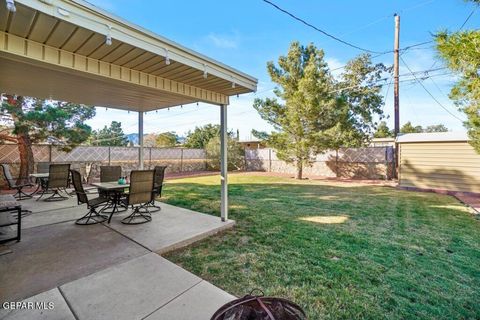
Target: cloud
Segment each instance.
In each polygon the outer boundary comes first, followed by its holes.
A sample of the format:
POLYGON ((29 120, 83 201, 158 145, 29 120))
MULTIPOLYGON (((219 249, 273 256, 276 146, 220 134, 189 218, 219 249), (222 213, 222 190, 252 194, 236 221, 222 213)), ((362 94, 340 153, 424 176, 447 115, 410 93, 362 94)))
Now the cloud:
POLYGON ((213 33, 210 33, 206 38, 207 41, 212 44, 216 47, 224 49, 233 49, 238 47, 239 42, 239 38, 238 34, 233 35, 221 35, 213 33))
POLYGON ((325 58, 325 62, 326 61, 331 72, 334 77, 338 77, 343 72, 343 68, 342 68, 345 64, 338 59, 333 57, 329 58, 325 58))

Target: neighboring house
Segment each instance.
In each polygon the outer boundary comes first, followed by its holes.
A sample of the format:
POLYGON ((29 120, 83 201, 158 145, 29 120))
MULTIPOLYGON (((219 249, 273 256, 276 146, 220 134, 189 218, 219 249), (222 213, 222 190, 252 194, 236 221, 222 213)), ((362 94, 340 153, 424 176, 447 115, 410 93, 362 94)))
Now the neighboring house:
POLYGON ((245 148, 243 149, 262 149, 266 147, 264 143, 262 141, 255 139, 251 139, 249 140, 242 140, 238 142, 245 148))
POLYGON ((369 145, 371 147, 382 147, 391 146, 395 146, 395 139, 393 138, 372 138, 369 145))
POLYGON ((419 133, 405 134, 396 138, 399 145, 399 186, 403 188, 424 189, 438 191, 459 192, 480 193, 480 155, 475 152, 472 146, 468 143, 469 139, 466 133, 462 132, 444 132, 440 133, 419 133))

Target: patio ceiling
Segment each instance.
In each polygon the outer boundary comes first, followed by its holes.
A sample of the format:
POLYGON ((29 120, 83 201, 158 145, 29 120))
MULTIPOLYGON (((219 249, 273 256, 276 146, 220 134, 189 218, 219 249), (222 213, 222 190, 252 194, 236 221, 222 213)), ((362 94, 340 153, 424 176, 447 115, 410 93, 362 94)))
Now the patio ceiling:
POLYGON ((83 1, 61 0, 16 0, 16 13, 9 12, 4 4, 0 5, 0 92, 70 101, 136 111, 147 111, 200 101, 220 105, 226 105, 230 96, 255 91, 257 83, 255 78, 188 49, 173 42, 127 22, 83 1))

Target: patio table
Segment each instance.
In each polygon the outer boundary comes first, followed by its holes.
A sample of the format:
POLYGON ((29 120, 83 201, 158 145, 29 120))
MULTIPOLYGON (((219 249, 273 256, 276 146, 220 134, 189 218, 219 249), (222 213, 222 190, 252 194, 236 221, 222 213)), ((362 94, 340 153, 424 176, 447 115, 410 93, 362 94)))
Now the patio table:
POLYGON ((49 173, 34 173, 30 174, 30 177, 41 179, 43 178, 47 178, 49 177, 49 173))
POLYGON ((105 212, 106 209, 112 208, 111 212, 106 212, 111 214, 108 220, 109 224, 113 215, 113 214, 120 211, 118 207, 121 203, 121 196, 125 188, 129 188, 130 184, 118 184, 118 182, 100 182, 96 183, 92 183, 91 185, 94 186, 112 196, 110 204, 101 210, 101 212, 105 212))
POLYGON ((47 173, 33 173, 29 175, 31 178, 35 178, 35 183, 37 184, 37 188, 30 194, 33 195, 34 195, 40 192, 41 191, 43 187, 44 181, 48 180, 49 176, 49 175, 48 171, 47 173))

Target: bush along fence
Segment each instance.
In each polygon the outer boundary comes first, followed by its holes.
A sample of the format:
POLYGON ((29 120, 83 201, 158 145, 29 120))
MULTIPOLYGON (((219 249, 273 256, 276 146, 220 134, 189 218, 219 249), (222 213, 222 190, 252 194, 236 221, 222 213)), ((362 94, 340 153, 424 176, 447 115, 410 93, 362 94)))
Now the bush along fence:
MULTIPOLYGON (((137 169, 140 147, 114 147, 92 146, 80 146, 67 153, 59 150, 54 145, 32 145, 35 162, 34 168, 35 172, 39 163, 70 163, 72 168, 80 171, 87 181, 91 182, 99 179, 100 170, 100 166, 107 165, 121 165, 125 175, 129 174, 131 170, 137 169)), ((168 166, 168 172, 185 172, 202 171, 207 170, 206 157, 206 152, 202 149, 172 148, 156 148, 144 147, 144 165, 145 169, 153 168, 157 165, 164 165, 168 166)), ((20 165, 20 156, 16 144, 0 144, 0 163, 6 163, 10 164, 13 176, 16 176, 20 165)), ((3 174, 0 174, 0 188, 5 186, 3 174)))
MULTIPOLYGON (((318 176, 357 179, 392 179, 394 171, 394 147, 366 147, 364 148, 342 148, 338 150, 333 150, 316 156, 312 166, 304 167, 304 174, 318 176)), ((287 163, 277 158, 275 150, 271 149, 256 149, 252 150, 246 150, 245 157, 246 170, 253 171, 261 171, 285 173, 293 174, 297 171, 295 165, 287 163)))

